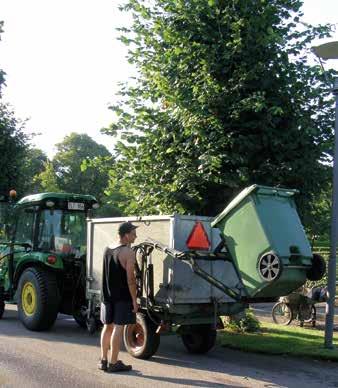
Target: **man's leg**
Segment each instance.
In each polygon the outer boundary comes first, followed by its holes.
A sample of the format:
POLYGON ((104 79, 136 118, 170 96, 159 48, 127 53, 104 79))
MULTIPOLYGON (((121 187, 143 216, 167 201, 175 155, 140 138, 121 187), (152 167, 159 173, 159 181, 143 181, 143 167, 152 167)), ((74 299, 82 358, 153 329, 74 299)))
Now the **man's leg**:
POLYGON ((101 360, 107 360, 108 358, 108 353, 110 345, 112 335, 114 327, 114 324, 104 324, 101 334, 101 360))
POLYGON ((114 326, 113 333, 111 337, 111 341, 110 343, 111 349, 111 353, 110 364, 114 364, 118 361, 118 357, 121 345, 123 334, 124 325, 119 325, 115 324, 114 326))

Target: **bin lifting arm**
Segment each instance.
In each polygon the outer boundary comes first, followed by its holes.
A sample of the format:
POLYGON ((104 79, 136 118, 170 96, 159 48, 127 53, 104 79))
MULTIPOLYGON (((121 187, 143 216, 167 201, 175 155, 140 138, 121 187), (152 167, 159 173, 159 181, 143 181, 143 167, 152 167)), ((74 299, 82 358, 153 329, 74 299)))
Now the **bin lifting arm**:
MULTIPOLYGON (((232 289, 227 286, 200 268, 195 259, 196 254, 192 253, 187 253, 183 252, 170 248, 159 242, 148 237, 141 245, 146 246, 150 246, 164 252, 175 259, 187 262, 190 266, 194 273, 205 280, 213 286, 217 288, 233 299, 237 301, 241 301, 241 293, 237 290, 232 289)), ((214 260, 210 259, 208 260, 214 260)), ((219 259, 214 259, 215 260, 219 259)))

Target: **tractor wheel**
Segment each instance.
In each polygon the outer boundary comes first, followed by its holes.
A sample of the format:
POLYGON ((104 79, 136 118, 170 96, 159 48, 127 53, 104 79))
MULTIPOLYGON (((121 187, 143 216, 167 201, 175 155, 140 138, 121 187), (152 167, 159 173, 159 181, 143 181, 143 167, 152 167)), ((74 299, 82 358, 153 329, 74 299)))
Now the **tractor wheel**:
POLYGON ((59 302, 60 299, 56 276, 52 273, 39 268, 30 267, 23 272, 20 278, 18 288, 18 310, 19 318, 27 329, 35 331, 40 331, 49 329, 54 323, 58 314, 59 302))
POLYGON ((156 333, 156 325, 146 316, 144 314, 138 313, 136 319, 136 324, 126 325, 124 329, 124 335, 123 335, 125 347, 129 354, 136 358, 143 359, 148 359, 155 354, 159 346, 160 342, 160 335, 156 333))
POLYGON ((313 281, 317 281, 321 279, 322 279, 325 274, 326 270, 326 263, 324 259, 321 255, 315 253, 313 255, 311 268, 306 273, 308 280, 313 281))
POLYGON ((190 354, 191 353, 198 354, 202 354, 207 352, 215 345, 216 337, 216 330, 211 327, 213 326, 206 324, 201 325, 192 325, 185 329, 181 336, 183 343, 190 354))
POLYGON ((293 319, 293 314, 292 310, 289 305, 284 302, 277 302, 273 307, 272 311, 272 315, 273 321, 277 324, 285 325, 289 325, 293 319))
POLYGON ((2 318, 5 310, 5 302, 2 300, 0 300, 0 319, 2 318))

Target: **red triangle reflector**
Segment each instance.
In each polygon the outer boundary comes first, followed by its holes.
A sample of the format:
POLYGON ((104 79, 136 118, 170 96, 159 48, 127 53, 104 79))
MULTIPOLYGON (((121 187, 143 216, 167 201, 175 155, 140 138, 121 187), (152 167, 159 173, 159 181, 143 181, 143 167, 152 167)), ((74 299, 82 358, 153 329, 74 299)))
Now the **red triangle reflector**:
POLYGON ((209 240, 208 236, 203 226, 202 222, 198 221, 197 221, 194 226, 186 242, 187 247, 192 250, 209 250, 211 244, 209 240))

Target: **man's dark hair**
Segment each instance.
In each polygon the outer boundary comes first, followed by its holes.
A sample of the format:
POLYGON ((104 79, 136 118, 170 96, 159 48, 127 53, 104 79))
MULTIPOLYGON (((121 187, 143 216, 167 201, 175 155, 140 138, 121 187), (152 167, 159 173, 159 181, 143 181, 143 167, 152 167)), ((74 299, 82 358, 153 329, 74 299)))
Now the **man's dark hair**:
POLYGON ((133 230, 137 228, 138 227, 132 224, 132 223, 128 221, 129 222, 124 222, 119 225, 118 232, 119 236, 122 237, 126 234, 130 233, 133 230))

